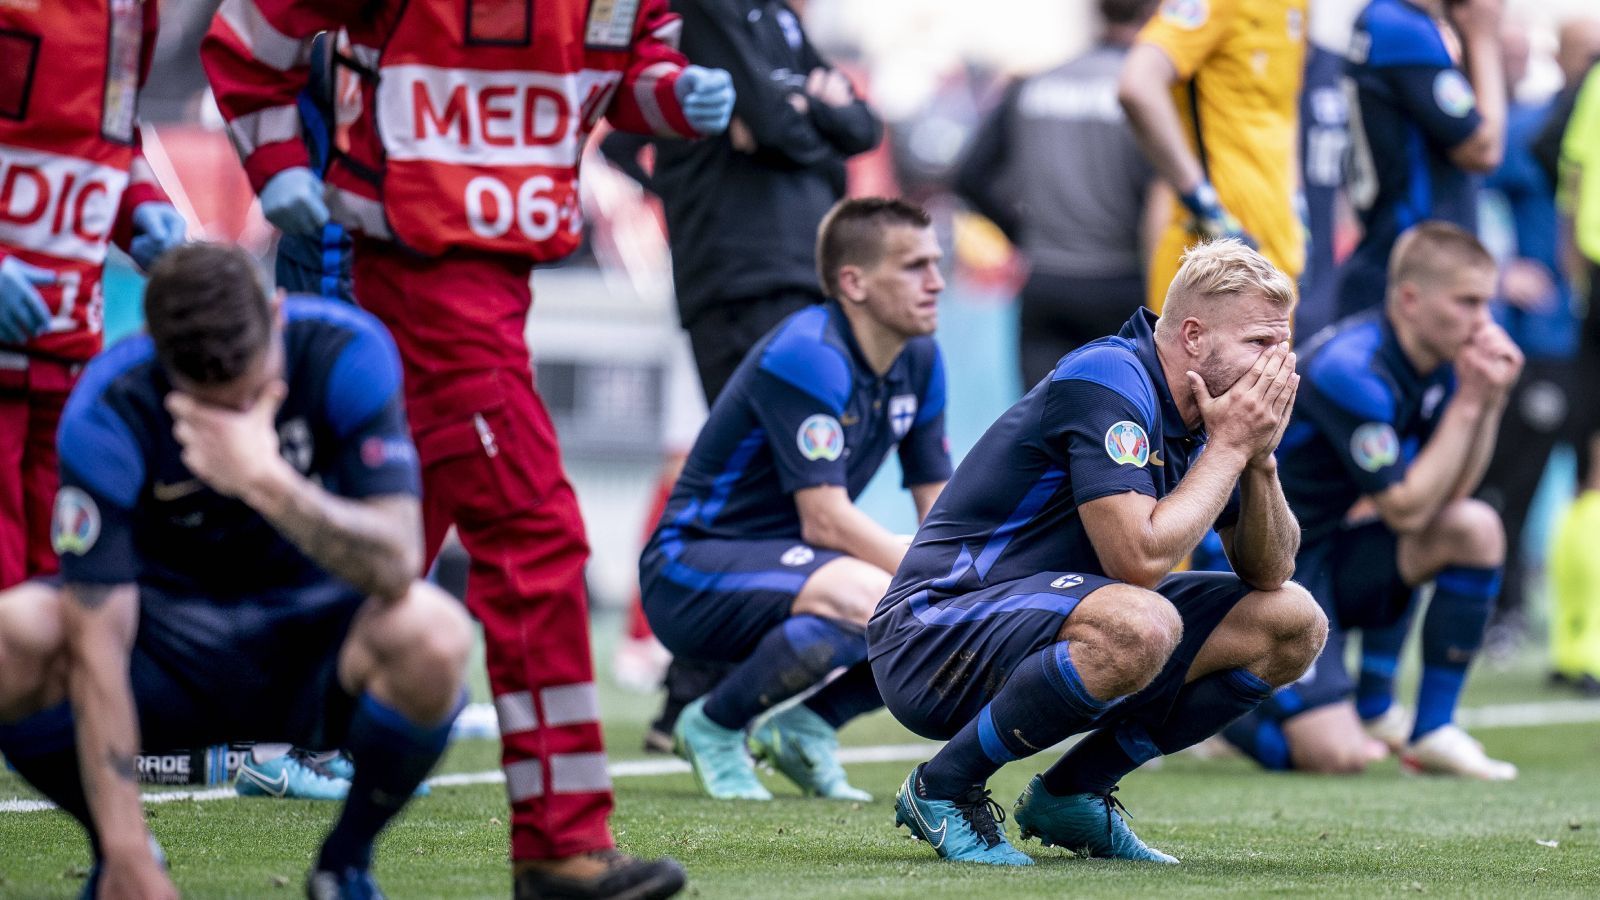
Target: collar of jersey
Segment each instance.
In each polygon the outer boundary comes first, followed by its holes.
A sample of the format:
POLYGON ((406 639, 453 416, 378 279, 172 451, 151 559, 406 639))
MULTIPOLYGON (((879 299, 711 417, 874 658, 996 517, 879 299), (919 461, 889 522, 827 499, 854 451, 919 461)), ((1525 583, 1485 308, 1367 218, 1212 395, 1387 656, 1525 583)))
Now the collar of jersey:
POLYGON ((1127 321, 1119 335, 1135 342, 1135 351, 1154 387, 1161 410, 1163 432, 1165 436, 1187 435, 1202 443, 1206 440, 1203 424, 1192 430, 1187 427, 1170 392, 1156 348, 1154 336, 1154 326, 1159 317, 1149 309, 1141 308, 1127 321))

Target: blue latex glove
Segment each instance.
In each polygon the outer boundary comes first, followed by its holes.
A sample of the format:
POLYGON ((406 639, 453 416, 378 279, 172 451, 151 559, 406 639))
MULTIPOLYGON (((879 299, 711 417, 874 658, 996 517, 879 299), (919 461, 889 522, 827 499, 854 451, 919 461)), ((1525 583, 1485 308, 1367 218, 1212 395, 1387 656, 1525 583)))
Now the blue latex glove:
POLYGON ((130 255, 142 269, 148 270, 161 254, 183 242, 186 235, 186 220, 169 202, 152 201, 139 204, 132 213, 133 238, 130 244, 130 255))
POLYGON ((0 343, 23 344, 48 328, 51 316, 49 309, 38 290, 38 286, 53 284, 57 277, 55 272, 28 264, 13 256, 0 258, 0 343))
POLYGON ((264 217, 286 234, 316 235, 329 219, 329 213, 323 198, 323 182, 307 167, 293 167, 277 173, 266 184, 259 196, 264 217))
POLYGON ((1253 249, 1258 249, 1259 245, 1243 228, 1236 218, 1222 207, 1215 190, 1208 180, 1202 180, 1193 191, 1180 195, 1179 199, 1194 216, 1189 227, 1200 237, 1207 240, 1226 238, 1238 239, 1253 249))
POLYGON ((724 70, 691 65, 684 68, 674 86, 686 119, 699 134, 705 136, 718 134, 726 130, 731 119, 735 97, 731 76, 724 70))

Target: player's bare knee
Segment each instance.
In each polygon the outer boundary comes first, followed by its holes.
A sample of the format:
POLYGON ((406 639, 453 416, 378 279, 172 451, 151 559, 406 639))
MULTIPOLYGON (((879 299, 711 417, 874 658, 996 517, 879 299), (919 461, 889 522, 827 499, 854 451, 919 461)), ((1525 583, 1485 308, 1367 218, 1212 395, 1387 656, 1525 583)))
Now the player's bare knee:
POLYGON ((1097 697, 1120 696, 1136 692, 1154 679, 1175 649, 1182 635, 1182 621, 1175 608, 1159 594, 1140 588, 1121 584, 1106 586, 1092 593, 1069 618, 1061 633, 1063 638, 1080 645, 1081 651, 1073 656, 1087 685, 1097 697))
POLYGON ((1487 504, 1474 498, 1465 498, 1449 503, 1436 519, 1436 538, 1445 542, 1450 564, 1486 567, 1500 566, 1504 561, 1506 540, 1504 526, 1499 514, 1487 504))
POLYGON ((421 581, 414 583, 409 599, 418 603, 423 635, 417 652, 440 670, 451 672, 459 679, 466 667, 473 643, 471 620, 461 604, 445 592, 430 584, 421 581))
POLYGON ((1316 660, 1327 640, 1329 624, 1325 613, 1307 590, 1295 582, 1287 582, 1271 594, 1268 628, 1273 639, 1273 652, 1262 676, 1271 685, 1278 687, 1292 682, 1302 676, 1316 660))
POLYGON ((64 699, 66 691, 67 651, 59 591, 44 584, 29 582, 0 593, 0 720, 12 720, 64 699))
POLYGON ((1314 774, 1343 775, 1352 775, 1364 772, 1370 760, 1360 747, 1343 743, 1321 745, 1307 752, 1293 754, 1294 769, 1314 774))

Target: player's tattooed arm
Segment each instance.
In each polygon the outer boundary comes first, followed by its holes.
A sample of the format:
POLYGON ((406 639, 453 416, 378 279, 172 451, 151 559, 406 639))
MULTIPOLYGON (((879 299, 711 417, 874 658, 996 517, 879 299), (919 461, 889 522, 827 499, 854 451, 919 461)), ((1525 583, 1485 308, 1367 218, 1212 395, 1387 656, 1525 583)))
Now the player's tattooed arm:
POLYGON ((149 859, 149 850, 137 783, 138 725, 129 677, 129 657, 138 627, 138 587, 131 583, 108 585, 71 582, 65 585, 62 613, 68 648, 68 684, 74 715, 82 780, 99 841, 106 859, 149 859))
POLYGON ((404 596, 420 573, 422 562, 421 518, 418 500, 408 495, 389 495, 357 500, 337 496, 291 471, 273 483, 242 498, 263 515, 276 529, 321 567, 370 595, 393 600, 404 596))

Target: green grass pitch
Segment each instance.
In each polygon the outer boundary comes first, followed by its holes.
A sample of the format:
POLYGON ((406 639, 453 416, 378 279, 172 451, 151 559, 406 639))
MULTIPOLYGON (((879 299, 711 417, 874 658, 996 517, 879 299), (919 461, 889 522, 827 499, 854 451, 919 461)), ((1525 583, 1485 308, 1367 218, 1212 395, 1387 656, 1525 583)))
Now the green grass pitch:
MULTIPOLYGON (((1031 842, 1019 845, 1039 862, 1032 869, 1008 871, 948 864, 892 826, 891 795, 911 763, 851 765, 852 780, 879 798, 863 806, 802 799, 776 776, 766 779, 780 798, 769 804, 727 804, 700 798, 688 774, 618 778, 615 829, 624 849, 644 855, 671 854, 687 865, 693 898, 867 898, 1287 895, 1495 897, 1600 897, 1600 723, 1480 729, 1489 752, 1518 763, 1523 777, 1511 784, 1491 785, 1402 776, 1392 761, 1356 779, 1261 774, 1242 761, 1169 760, 1160 770, 1131 775, 1119 795, 1131 806, 1133 826, 1144 839, 1184 860, 1173 868, 1080 860, 1031 842)), ((306 867, 335 807, 308 802, 231 799, 150 806, 150 820, 186 896, 204 898, 299 897, 306 867)), ((413 806, 380 846, 377 872, 387 892, 396 899, 509 897, 506 810, 500 785, 441 787, 413 806)), ((80 886, 87 854, 78 831, 58 812, 0 813, 0 898, 73 897, 80 886)), ((653 700, 606 691, 607 735, 614 760, 635 758, 653 700)), ((1532 664, 1509 673, 1481 673, 1469 695, 1469 706, 1563 699, 1544 690, 1532 664)), ((845 745, 902 744, 915 739, 881 712, 846 729, 845 745)), ((479 772, 495 768, 498 747, 491 741, 465 741, 454 747, 440 771, 479 772)), ((994 794, 1006 807, 1047 758, 1013 764, 993 780, 994 794)), ((0 773, 0 798, 32 795, 12 775, 0 773)))

